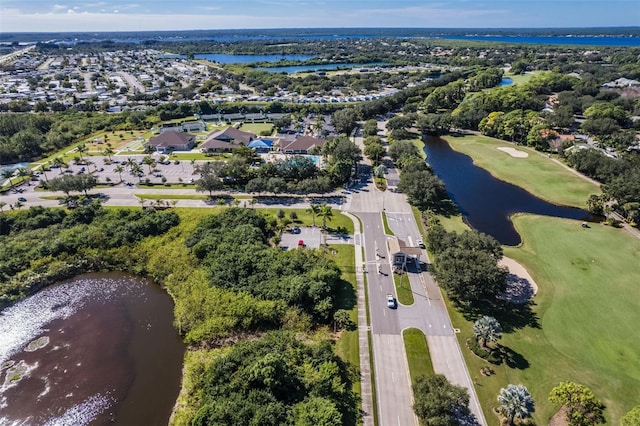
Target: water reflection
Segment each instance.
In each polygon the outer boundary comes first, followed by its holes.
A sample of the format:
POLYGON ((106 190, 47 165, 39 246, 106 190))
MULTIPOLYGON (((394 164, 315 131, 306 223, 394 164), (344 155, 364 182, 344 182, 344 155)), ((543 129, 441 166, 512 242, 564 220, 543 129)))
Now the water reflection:
POLYGON ((172 326, 172 302, 161 289, 139 278, 117 273, 89 274, 48 288, 0 312, 0 424, 23 424, 72 425, 117 423, 124 424, 166 425, 178 392, 184 346, 172 326))
POLYGON ((497 179, 484 169, 474 165, 471 157, 453 150, 444 139, 427 137, 424 149, 429 163, 438 177, 445 182, 447 191, 462 213, 467 223, 478 231, 491 235, 504 245, 518 245, 521 240, 508 216, 518 212, 589 221, 591 217, 587 211, 576 208, 554 205, 536 197, 519 187, 497 179))

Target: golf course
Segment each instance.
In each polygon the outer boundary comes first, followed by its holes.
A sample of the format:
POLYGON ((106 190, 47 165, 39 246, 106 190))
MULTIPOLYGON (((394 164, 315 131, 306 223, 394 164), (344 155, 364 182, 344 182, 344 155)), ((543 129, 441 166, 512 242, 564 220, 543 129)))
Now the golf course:
MULTIPOLYGON (((619 424, 620 417, 640 402, 640 332, 637 327, 640 316, 640 241, 624 230, 597 223, 582 227, 579 221, 531 215, 519 214, 511 217, 523 241, 518 247, 504 247, 505 255, 523 264, 537 284, 539 291, 530 304, 513 310, 500 343, 508 355, 506 361, 496 367, 479 358, 466 348, 466 340, 472 338, 472 322, 467 320, 457 311, 450 309, 454 326, 461 329, 459 339, 488 422, 497 426, 500 422, 492 409, 498 405, 496 398, 501 388, 511 384, 523 384, 529 389, 536 403, 535 424, 547 424, 560 407, 548 401, 549 391, 561 381, 572 381, 589 387, 606 406, 605 414, 608 424, 619 424), (481 374, 482 367, 490 367, 494 373, 488 376, 481 374)), ((519 186, 544 199, 555 203, 583 207, 590 193, 600 193, 598 187, 579 177, 545 156, 527 148, 480 136, 446 137, 454 149, 471 156, 476 164, 486 169, 496 177, 519 186), (529 155, 513 156, 496 148, 510 146, 529 155)))

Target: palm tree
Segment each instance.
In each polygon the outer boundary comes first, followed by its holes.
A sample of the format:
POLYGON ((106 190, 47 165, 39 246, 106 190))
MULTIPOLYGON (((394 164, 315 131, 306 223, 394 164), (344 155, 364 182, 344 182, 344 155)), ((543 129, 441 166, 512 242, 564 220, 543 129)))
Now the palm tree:
POLYGON ((121 166, 123 165, 119 165, 114 168, 114 171, 119 174, 120 182, 122 182, 122 178, 121 174, 124 170, 125 169, 121 166))
POLYGON ((315 223, 315 219, 316 215, 318 215, 320 211, 320 205, 313 203, 311 203, 309 208, 306 210, 307 212, 312 214, 313 227, 317 226, 316 225, 315 223))
POLYGON ((531 417, 531 415, 535 410, 535 406, 534 401, 527 388, 523 384, 516 385, 510 384, 505 388, 501 389, 497 399, 500 404, 498 411, 508 419, 508 424, 513 426, 515 418, 522 420, 523 419, 531 417))
POLYGON ((64 161, 62 157, 57 157, 53 159, 53 165, 55 165, 59 167, 60 169, 60 174, 62 174, 64 168, 68 167, 67 163, 64 161))
POLYGON ((32 175, 32 171, 31 170, 24 167, 21 167, 17 169, 17 174, 20 179, 23 181, 25 180, 21 178, 24 178, 32 175))
POLYGON ((146 164, 149 168, 149 174, 153 173, 152 172, 152 167, 155 167, 155 160, 149 156, 145 156, 143 159, 143 163, 146 164))
POLYGON ((320 207, 318 215, 322 218, 323 222, 323 228, 326 228, 326 224, 327 220, 331 220, 333 216, 332 208, 327 204, 323 203, 320 207))
POLYGON ((108 143, 107 146, 103 152, 101 153, 107 157, 109 162, 111 162, 111 156, 116 153, 108 143))
POLYGON ((473 328, 473 332, 474 336, 478 342, 483 348, 487 348, 487 342, 495 342, 501 338, 501 326, 495 318, 487 316, 484 316, 475 321, 473 328))
POLYGON ((13 187, 12 178, 14 174, 14 170, 10 170, 8 169, 2 171, 2 175, 3 179, 8 179, 9 181, 10 187, 13 187))
POLYGON ((83 158, 82 154, 87 152, 88 150, 88 149, 85 144, 81 144, 77 146, 76 151, 78 152, 80 159, 81 162, 83 158))

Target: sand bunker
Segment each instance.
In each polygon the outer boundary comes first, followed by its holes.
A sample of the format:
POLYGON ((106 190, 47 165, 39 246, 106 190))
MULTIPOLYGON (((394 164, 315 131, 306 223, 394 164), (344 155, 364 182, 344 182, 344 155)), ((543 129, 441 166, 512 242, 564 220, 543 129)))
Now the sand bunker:
POLYGON ((512 259, 504 257, 499 262, 499 266, 504 266, 508 268, 509 272, 507 279, 507 291, 500 297, 513 303, 521 304, 526 303, 531 300, 538 290, 538 286, 523 266, 512 259))
POLYGON ((528 157, 529 153, 522 151, 509 147, 498 147, 497 149, 506 153, 513 157, 520 158, 524 158, 528 157))

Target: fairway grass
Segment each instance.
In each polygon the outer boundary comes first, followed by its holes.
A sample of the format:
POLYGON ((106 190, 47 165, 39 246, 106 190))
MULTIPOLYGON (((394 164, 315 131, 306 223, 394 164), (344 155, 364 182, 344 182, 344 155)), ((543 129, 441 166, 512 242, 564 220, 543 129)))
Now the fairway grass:
POLYGON ((540 198, 555 204, 584 208, 588 199, 591 194, 602 194, 599 187, 581 178, 554 161, 530 148, 521 146, 516 147, 508 142, 480 135, 469 135, 461 137, 448 136, 444 137, 454 150, 461 152, 472 157, 474 164, 487 170, 495 177, 520 187, 540 198), (510 147, 516 148, 529 154, 527 158, 516 158, 496 148, 501 147, 510 147))
POLYGON ((559 407, 547 401, 550 390, 561 381, 574 381, 589 387, 607 407, 605 414, 609 424, 618 424, 620 417, 637 404, 640 393, 640 334, 637 325, 640 321, 640 241, 621 230, 602 225, 594 225, 590 228, 582 228, 577 221, 529 215, 516 215, 513 220, 524 242, 520 247, 505 247, 505 255, 523 264, 539 286, 539 294, 534 298, 533 312, 537 317, 538 327, 526 327, 504 335, 500 343, 513 351, 513 366, 492 366, 496 374, 488 378, 478 373, 481 367, 489 365, 466 349, 466 341, 472 335, 472 323, 464 320, 459 312, 449 308, 454 326, 461 329, 459 340, 472 376, 486 416, 490 424, 498 425, 498 421, 491 411, 500 388, 521 383, 528 387, 536 403, 535 419, 537 424, 546 424, 559 407))

